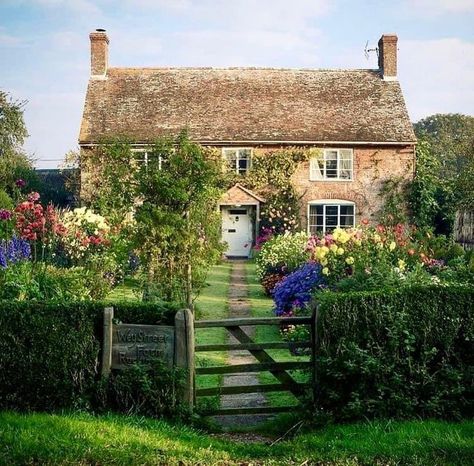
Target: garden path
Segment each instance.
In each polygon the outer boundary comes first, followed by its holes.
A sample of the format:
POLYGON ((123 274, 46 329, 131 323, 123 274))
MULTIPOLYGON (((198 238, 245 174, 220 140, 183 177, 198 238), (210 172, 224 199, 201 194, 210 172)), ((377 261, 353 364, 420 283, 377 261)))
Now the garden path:
MULTIPOLYGON (((229 318, 237 318, 252 317, 251 312, 250 303, 248 297, 248 289, 246 273, 246 260, 233 260, 230 281, 228 296, 229 318)), ((249 394, 229 395, 221 395, 221 408, 254 407, 266 406, 268 403, 264 393, 250 393, 249 394)), ((263 415, 215 416, 215 420, 225 429, 253 426, 269 419, 273 415, 263 415)), ((226 374, 223 379, 223 386, 244 385, 256 385, 260 383, 258 374, 246 373, 226 374)), ((228 365, 253 363, 258 362, 247 350, 229 352, 228 361, 228 365)), ((251 338, 255 333, 255 327, 243 327, 243 329, 251 338)), ((231 335, 229 335, 229 343, 233 344, 239 342, 231 335)))

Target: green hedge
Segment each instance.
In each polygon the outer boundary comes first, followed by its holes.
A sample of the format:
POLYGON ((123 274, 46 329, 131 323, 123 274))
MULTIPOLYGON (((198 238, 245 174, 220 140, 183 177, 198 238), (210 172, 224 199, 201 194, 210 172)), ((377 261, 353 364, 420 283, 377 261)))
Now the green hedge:
POLYGON ((317 362, 317 402, 318 414, 337 420, 351 420, 369 417, 431 417, 454 418, 469 417, 473 416, 474 345, 474 289, 433 287, 392 291, 345 293, 321 293, 317 295, 319 306, 317 362))
MULTIPOLYGON (((111 305, 98 302, 90 302, 51 304, 0 301, 0 409, 41 410, 52 410, 64 408, 88 408, 94 399, 100 368, 99 363, 102 336, 103 308, 111 305)), ((113 306, 116 319, 125 323, 172 324, 177 307, 171 304, 121 303, 113 306)))

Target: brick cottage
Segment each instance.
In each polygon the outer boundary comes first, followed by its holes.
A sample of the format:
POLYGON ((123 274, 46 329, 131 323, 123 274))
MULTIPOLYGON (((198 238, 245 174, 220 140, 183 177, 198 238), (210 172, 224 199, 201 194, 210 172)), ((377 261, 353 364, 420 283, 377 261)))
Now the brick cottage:
MULTIPOLYGON (((415 137, 397 77, 397 35, 384 34, 378 43, 379 68, 355 70, 246 68, 129 68, 108 67, 109 38, 104 30, 97 30, 90 34, 91 48, 91 74, 87 91, 79 139, 82 157, 86 157, 103 138, 125 135, 133 140, 136 149, 144 148, 162 136, 176 135, 186 127, 192 140, 219 151, 229 168, 243 179, 252 168, 252 157, 284 148, 296 147, 315 151, 317 155, 299 163, 291 178, 299 199, 301 223, 309 232, 325 231, 336 226, 347 227, 355 225, 362 218, 373 219, 383 201, 380 192, 385 180, 393 178, 410 180, 413 176, 415 137)), ((228 255, 247 256, 258 229, 260 207, 265 201, 261 193, 250 191, 240 181, 221 198, 222 236, 229 246, 228 255)), ((87 173, 83 173, 83 192, 86 192, 87 173)))

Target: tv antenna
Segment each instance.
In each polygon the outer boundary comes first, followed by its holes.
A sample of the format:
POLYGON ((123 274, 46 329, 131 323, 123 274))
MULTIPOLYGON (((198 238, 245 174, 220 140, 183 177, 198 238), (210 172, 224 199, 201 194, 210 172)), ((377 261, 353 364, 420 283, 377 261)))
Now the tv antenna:
POLYGON ((377 47, 373 48, 368 48, 369 42, 367 39, 366 44, 364 49, 364 53, 366 60, 368 60, 371 52, 376 52, 376 53, 378 57, 378 49, 377 47))

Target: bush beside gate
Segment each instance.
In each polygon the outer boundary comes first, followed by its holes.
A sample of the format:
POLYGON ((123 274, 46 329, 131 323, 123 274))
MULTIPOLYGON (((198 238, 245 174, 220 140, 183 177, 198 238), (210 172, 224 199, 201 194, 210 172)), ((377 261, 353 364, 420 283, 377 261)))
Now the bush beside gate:
POLYGON ((316 367, 317 374, 316 403, 318 414, 339 420, 350 420, 369 417, 431 417, 454 418, 473 416, 474 338, 474 289, 434 287, 391 291, 344 293, 318 293, 319 310, 316 367))
MULTIPOLYGON (((105 304, 96 302, 45 304, 33 302, 0 302, 0 409, 39 410, 51 410, 67 408, 88 408, 97 400, 102 334, 103 315, 105 304)), ((173 325, 177 307, 171 304, 122 303, 114 306, 115 316, 119 321, 141 324, 156 324, 173 325)))

